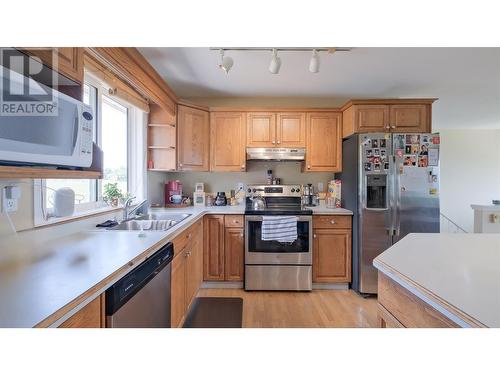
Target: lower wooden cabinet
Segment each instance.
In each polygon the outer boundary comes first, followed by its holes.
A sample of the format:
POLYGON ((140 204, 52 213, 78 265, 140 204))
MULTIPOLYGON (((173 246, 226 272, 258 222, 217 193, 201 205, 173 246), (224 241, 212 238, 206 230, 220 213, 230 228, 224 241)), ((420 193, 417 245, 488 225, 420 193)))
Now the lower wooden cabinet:
POLYGON ((203 279, 203 237, 201 232, 194 234, 193 240, 188 250, 186 273, 186 285, 187 307, 188 307, 195 297, 203 279))
POLYGON ((105 300, 103 294, 90 302, 80 310, 60 325, 59 328, 105 328, 105 317, 104 304, 105 300))
POLYGON ((186 268, 185 249, 182 252, 176 255, 172 262, 171 281, 171 327, 178 327, 183 321, 186 310, 186 268))
POLYGON ((224 280, 229 281, 243 281, 244 267, 244 228, 226 227, 224 235, 225 235, 224 245, 225 253, 224 280))
POLYGON ((203 275, 205 281, 224 281, 224 215, 208 215, 204 217, 204 271, 203 275))
POLYGON ((203 238, 201 219, 173 240, 175 256, 172 262, 171 285, 171 327, 179 327, 183 323, 190 306, 196 295, 202 281, 202 274, 203 254, 202 250, 203 238))
POLYGON ((457 324, 402 286, 381 272, 379 270, 378 275, 378 292, 377 296, 378 304, 378 319, 380 328, 399 328, 403 327, 410 328, 448 328, 459 327, 457 324))
POLYGON ((242 215, 207 215, 204 219, 204 281, 242 281, 244 269, 244 219, 242 215))
POLYGON ((351 231, 351 218, 346 216, 323 216, 313 217, 313 282, 320 283, 332 283, 339 282, 346 283, 351 281, 351 263, 352 249, 351 240, 352 236, 351 231))

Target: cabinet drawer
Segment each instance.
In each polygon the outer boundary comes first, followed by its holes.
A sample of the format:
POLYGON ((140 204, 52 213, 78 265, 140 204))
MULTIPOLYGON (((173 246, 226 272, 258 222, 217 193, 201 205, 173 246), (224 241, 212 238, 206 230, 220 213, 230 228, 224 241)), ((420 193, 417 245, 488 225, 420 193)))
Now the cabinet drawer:
POLYGON ((225 215, 224 220, 224 225, 225 227, 229 227, 242 228, 244 225, 244 216, 242 215, 225 215))
POLYGON ((343 228, 347 229, 351 228, 351 216, 329 215, 319 215, 317 216, 313 216, 313 229, 343 228))
POLYGON ((185 248, 189 241, 193 239, 197 233, 201 232, 201 220, 199 220, 186 229, 180 234, 173 239, 174 251, 174 258, 185 248))

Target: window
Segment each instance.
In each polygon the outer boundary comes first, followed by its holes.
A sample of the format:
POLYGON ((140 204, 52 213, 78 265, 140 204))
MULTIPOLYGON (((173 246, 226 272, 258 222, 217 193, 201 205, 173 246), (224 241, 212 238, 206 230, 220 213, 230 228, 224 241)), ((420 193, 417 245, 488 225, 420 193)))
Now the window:
POLYGON ((90 76, 86 76, 83 91, 83 102, 92 107, 94 115, 94 140, 103 150, 103 180, 75 179, 51 179, 39 180, 35 182, 35 226, 68 219, 66 218, 53 218, 53 197, 55 190, 64 187, 70 187, 75 193, 75 217, 110 207, 103 200, 103 188, 108 183, 115 183, 125 196, 128 192, 139 199, 144 198, 145 164, 145 113, 133 106, 111 95, 105 86, 90 76))

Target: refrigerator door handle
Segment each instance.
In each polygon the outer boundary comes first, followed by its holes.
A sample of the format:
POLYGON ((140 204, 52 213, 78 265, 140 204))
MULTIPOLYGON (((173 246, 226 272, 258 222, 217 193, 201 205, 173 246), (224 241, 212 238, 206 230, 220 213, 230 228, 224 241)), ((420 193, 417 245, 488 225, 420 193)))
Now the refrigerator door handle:
POLYGON ((396 200, 395 209, 395 224, 394 232, 395 234, 397 240, 400 234, 401 218, 401 184, 400 179, 401 181, 401 175, 400 171, 399 166, 396 165, 396 177, 395 196, 396 200))

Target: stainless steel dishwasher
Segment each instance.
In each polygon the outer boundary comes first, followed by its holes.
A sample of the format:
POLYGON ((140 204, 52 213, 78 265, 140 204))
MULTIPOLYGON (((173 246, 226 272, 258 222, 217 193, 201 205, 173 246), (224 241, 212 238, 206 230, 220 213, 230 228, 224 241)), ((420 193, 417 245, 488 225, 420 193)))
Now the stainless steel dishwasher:
POLYGON ((171 262, 173 258, 174 251, 172 243, 168 243, 108 289, 106 293, 106 327, 113 328, 155 328, 170 327, 171 285, 171 262))

